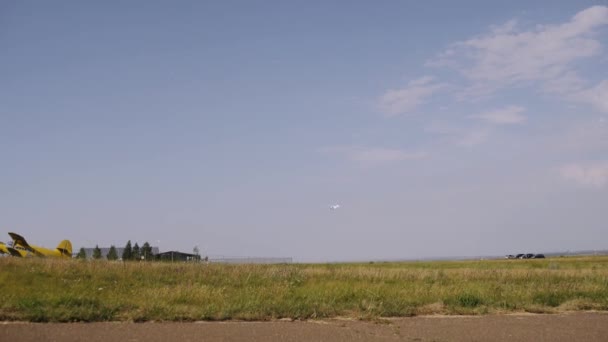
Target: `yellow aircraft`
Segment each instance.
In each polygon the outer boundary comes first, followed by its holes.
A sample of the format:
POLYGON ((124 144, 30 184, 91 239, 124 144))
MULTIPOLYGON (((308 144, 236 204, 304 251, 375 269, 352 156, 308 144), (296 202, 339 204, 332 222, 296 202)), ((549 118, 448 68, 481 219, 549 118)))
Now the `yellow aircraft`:
POLYGON ((44 257, 72 258, 72 246, 69 240, 62 240, 55 249, 48 249, 46 248, 28 244, 26 240, 21 236, 15 233, 9 232, 9 234, 13 240, 13 246, 8 246, 2 243, 0 245, 0 252, 10 254, 16 257, 29 257, 33 256, 44 257))

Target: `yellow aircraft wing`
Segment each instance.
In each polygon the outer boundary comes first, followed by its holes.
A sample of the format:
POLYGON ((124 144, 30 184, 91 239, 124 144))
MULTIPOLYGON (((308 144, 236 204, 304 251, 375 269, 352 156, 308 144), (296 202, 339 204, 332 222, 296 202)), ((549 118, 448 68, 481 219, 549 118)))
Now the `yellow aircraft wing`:
POLYGON ((19 250, 12 247, 7 247, 8 252, 13 256, 16 257, 24 257, 28 256, 28 251, 23 250, 19 250))
MULTIPOLYGON (((24 248, 25 250, 34 254, 37 256, 46 256, 43 254, 39 252, 34 246, 30 246, 25 239, 21 235, 11 232, 7 233, 10 235, 13 240, 13 246, 20 246, 24 248)), ((20 251, 16 250, 18 253, 22 251, 20 251)), ((20 253, 23 254, 25 253, 20 253)))
POLYGON ((0 254, 9 254, 12 256, 19 257, 23 257, 27 256, 28 252, 29 251, 24 250, 20 250, 15 248, 17 246, 8 246, 2 242, 0 242, 0 254))
POLYGON ((13 240, 13 245, 20 245, 27 249, 29 249, 31 248, 27 242, 21 235, 11 232, 7 233, 10 235, 13 240))

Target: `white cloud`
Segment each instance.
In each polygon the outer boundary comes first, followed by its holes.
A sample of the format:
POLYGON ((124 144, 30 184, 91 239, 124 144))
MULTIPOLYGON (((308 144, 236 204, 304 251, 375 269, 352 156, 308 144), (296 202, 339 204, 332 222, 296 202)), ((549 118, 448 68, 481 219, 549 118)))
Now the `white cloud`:
POLYGON ((490 123, 502 125, 503 124, 520 124, 526 121, 526 117, 524 115, 520 114, 526 110, 522 107, 518 106, 509 106, 507 107, 487 112, 477 115, 470 116, 490 123))
POLYGON ((436 58, 425 64, 431 66, 451 67, 458 70, 472 83, 463 91, 462 96, 472 98, 495 92, 499 88, 540 81, 546 91, 563 92, 581 89, 583 83, 574 70, 574 63, 582 59, 599 55, 601 51, 601 42, 593 36, 596 29, 608 24, 608 6, 594 6, 580 12, 565 23, 557 25, 539 25, 530 30, 518 30, 517 23, 512 21, 494 28, 487 34, 453 44, 436 58))
POLYGON ((560 174, 564 179, 578 183, 585 186, 596 187, 600 188, 608 184, 608 162, 600 162, 602 163, 586 164, 577 163, 565 165, 560 168, 560 174))
POLYGON ((320 150, 324 153, 335 154, 343 156, 352 161, 364 163, 381 163, 413 160, 425 158, 428 154, 425 152, 418 151, 414 152, 397 149, 378 148, 354 146, 335 146, 331 147, 327 147, 320 150))
POLYGON ((584 102, 592 105, 601 111, 608 112, 608 80, 604 80, 596 86, 582 91, 575 95, 575 99, 581 102, 584 102))
POLYGON ((403 88, 390 90, 381 96, 379 103, 380 110, 389 116, 394 116, 412 111, 420 105, 426 102, 429 97, 444 87, 445 87, 445 84, 435 82, 433 78, 429 76, 426 76, 409 82, 407 86, 403 88))
POLYGON ((586 82, 576 73, 572 71, 567 71, 561 75, 551 79, 546 80, 542 86, 544 91, 547 93, 560 94, 569 94, 573 93, 578 92, 585 87, 586 82))

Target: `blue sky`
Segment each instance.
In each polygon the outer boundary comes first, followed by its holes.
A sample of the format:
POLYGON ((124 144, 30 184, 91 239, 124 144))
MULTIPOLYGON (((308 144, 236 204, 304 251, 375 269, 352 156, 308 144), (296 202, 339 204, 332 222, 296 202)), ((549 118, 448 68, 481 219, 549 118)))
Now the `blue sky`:
POLYGON ((191 251, 195 245, 211 256, 287 256, 299 261, 368 260, 606 248, 608 211, 608 9, 605 2, 480 2, 332 1, 289 1, 156 2, 4 1, 0 6, 0 212, 2 230, 20 232, 35 244, 55 245, 63 238, 71 239, 75 248, 148 241, 164 250, 191 251), (328 210, 335 202, 343 206, 338 210, 328 210))

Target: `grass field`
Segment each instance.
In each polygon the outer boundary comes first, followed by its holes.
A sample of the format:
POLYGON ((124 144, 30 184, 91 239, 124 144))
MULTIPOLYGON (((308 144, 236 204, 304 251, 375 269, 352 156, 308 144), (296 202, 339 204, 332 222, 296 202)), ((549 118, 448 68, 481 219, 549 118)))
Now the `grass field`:
POLYGON ((283 318, 302 319, 344 316, 362 319, 433 314, 475 314, 521 312, 548 313, 576 310, 608 310, 608 256, 524 260, 504 260, 429 262, 257 265, 188 264, 182 263, 132 263, 71 260, 0 258, 0 320, 36 321, 175 321, 239 319, 246 320, 265 320, 283 318))

